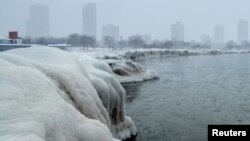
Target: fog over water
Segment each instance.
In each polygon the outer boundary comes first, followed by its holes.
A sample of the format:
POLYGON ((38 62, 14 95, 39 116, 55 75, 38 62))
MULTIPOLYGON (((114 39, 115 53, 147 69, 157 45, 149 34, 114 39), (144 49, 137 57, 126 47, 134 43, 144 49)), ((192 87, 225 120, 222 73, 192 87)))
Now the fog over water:
POLYGON ((82 29, 82 6, 89 2, 93 2, 97 3, 97 14, 98 38, 101 38, 101 25, 114 24, 120 26, 121 34, 122 36, 127 37, 138 33, 143 34, 147 33, 151 34, 153 39, 157 38, 162 39, 170 39, 170 25, 179 21, 185 25, 185 40, 199 40, 201 34, 208 34, 213 37, 214 26, 221 24, 225 26, 225 40, 237 39, 237 24, 240 19, 244 18, 250 21, 250 17, 249 15, 250 11, 249 7, 250 1, 248 0, 189 0, 113 0, 76 0, 72 1, 66 0, 0 0, 0 16, 1 20, 0 27, 0 36, 7 36, 7 32, 11 30, 18 30, 21 36, 25 36, 25 21, 27 20, 29 12, 29 7, 34 4, 44 4, 50 6, 50 35, 58 37, 66 36, 71 33, 81 33, 82 29))

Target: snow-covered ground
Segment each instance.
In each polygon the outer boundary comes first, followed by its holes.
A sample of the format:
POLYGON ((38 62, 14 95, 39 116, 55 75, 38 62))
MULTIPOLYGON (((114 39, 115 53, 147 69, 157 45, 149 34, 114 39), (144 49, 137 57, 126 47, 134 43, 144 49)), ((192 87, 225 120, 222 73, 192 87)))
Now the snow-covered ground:
POLYGON ((94 141, 108 141, 120 139, 124 139, 136 134, 136 128, 133 121, 125 115, 124 104, 125 91, 113 73, 111 69, 107 63, 81 54, 80 58, 73 54, 53 48, 45 47, 33 47, 22 49, 16 49, 0 53, 0 66, 1 64, 0 74, 0 141, 12 141, 16 140, 23 141, 79 141, 83 140, 94 141))

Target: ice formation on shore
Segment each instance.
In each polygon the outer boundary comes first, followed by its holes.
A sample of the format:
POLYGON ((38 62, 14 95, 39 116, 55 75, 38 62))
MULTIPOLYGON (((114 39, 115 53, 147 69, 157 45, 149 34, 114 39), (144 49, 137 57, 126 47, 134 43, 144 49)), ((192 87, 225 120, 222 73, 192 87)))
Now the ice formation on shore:
POLYGON ((119 79, 121 83, 142 82, 148 80, 157 79, 159 78, 157 73, 155 71, 149 70, 145 68, 141 65, 138 63, 131 60, 117 60, 109 59, 105 61, 108 63, 112 70, 115 74, 115 76, 119 79))
POLYGON ((159 78, 158 74, 152 70, 148 70, 138 63, 136 61, 141 59, 155 57, 173 57, 185 56, 208 55, 216 55, 227 54, 246 53, 250 53, 250 51, 248 50, 233 50, 211 49, 195 49, 191 50, 185 49, 155 49, 157 48, 151 49, 136 49, 122 51, 120 50, 112 50, 105 48, 96 48, 93 50, 79 50, 79 48, 75 50, 70 50, 79 55, 83 54, 86 55, 102 60, 108 63, 116 77, 118 78, 121 83, 128 83, 141 82, 147 80, 155 79, 159 78))
MULTIPOLYGON (((96 48, 93 50, 84 50, 84 54, 91 56, 95 57, 94 58, 107 60, 111 59, 112 60, 120 60, 129 59, 134 60, 147 58, 156 57, 170 57, 185 56, 204 55, 212 55, 231 54, 243 54, 250 53, 250 50, 246 49, 214 49, 216 48, 208 49, 189 49, 191 48, 183 49, 167 49, 161 48, 163 49, 157 48, 135 49, 117 50, 112 50, 105 48, 96 48)), ((73 49, 70 51, 77 52, 83 52, 83 50, 79 49, 75 48, 77 49, 73 49)))
POLYGON ((79 56, 83 55, 84 56, 90 56, 97 59, 102 60, 102 62, 106 62, 103 64, 108 64, 109 66, 108 68, 110 69, 111 67, 111 72, 108 73, 113 73, 113 74, 120 82, 121 83, 133 83, 142 82, 147 80, 158 79, 159 77, 157 73, 157 72, 145 68, 140 64, 120 54, 111 53, 101 52, 81 52, 78 50, 74 52, 74 53, 79 56))
POLYGON ((125 139, 136 134, 136 129, 134 123, 129 117, 125 116, 124 105, 124 100, 125 92, 118 80, 113 76, 112 71, 109 66, 105 63, 92 58, 83 56, 79 59, 74 55, 57 49, 46 47, 33 47, 24 49, 16 49, 0 53, 0 63, 1 67, 0 74, 0 128, 0 140, 7 140, 58 141, 78 141, 82 140, 95 141, 116 141, 117 139, 125 139))

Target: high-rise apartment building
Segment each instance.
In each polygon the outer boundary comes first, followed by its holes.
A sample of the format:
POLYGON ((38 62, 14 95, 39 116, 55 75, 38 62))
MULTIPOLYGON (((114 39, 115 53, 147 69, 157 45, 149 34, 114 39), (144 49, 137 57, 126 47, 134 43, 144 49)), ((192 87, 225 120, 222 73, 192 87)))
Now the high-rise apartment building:
POLYGON ((239 43, 246 41, 248 41, 248 21, 244 19, 241 19, 238 24, 238 39, 239 43))
POLYGON ((83 35, 91 36, 92 37, 96 39, 97 33, 97 27, 96 8, 96 4, 94 3, 89 3, 85 5, 84 5, 82 9, 82 13, 83 19, 82 17, 83 23, 82 30, 83 35))
POLYGON ((184 41, 184 25, 182 23, 178 22, 176 24, 172 24, 171 29, 171 39, 174 41, 184 41))
POLYGON ((218 26, 215 26, 214 31, 214 43, 218 45, 220 45, 224 44, 224 26, 220 25, 216 25, 218 26))
POLYGON ((39 37, 49 37, 49 7, 45 5, 37 4, 37 5, 30 6, 29 17, 26 22, 26 36, 29 36, 34 38, 39 37))

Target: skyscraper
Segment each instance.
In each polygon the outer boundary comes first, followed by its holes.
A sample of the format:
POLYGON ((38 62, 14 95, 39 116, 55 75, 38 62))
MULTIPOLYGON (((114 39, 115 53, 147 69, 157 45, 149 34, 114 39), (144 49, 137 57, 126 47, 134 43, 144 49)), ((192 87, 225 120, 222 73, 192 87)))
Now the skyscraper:
POLYGON ((48 37, 49 35, 49 7, 45 5, 43 5, 37 4, 39 5, 34 5, 30 7, 29 16, 29 17, 26 22, 26 36, 30 36, 34 38, 35 37, 48 37))
POLYGON ((220 25, 216 25, 218 26, 215 26, 214 31, 214 42, 216 45, 220 45, 224 44, 224 26, 220 25))
POLYGON ((82 9, 83 23, 83 35, 91 36, 92 37, 96 39, 96 33, 97 35, 96 31, 97 32, 96 30, 97 26, 96 19, 96 4, 94 3, 89 3, 85 5, 84 5, 82 9))
POLYGON ((184 25, 182 23, 178 22, 176 24, 172 24, 171 27, 171 39, 174 41, 184 41, 184 25))
POLYGON ((112 37, 113 37, 115 41, 119 41, 119 37, 120 35, 119 31, 119 27, 114 25, 110 25, 112 24, 104 26, 102 28, 102 34, 103 38, 107 36, 112 37))
POLYGON ((248 41, 248 21, 244 19, 241 19, 238 24, 238 39, 239 43, 246 41, 248 41))

